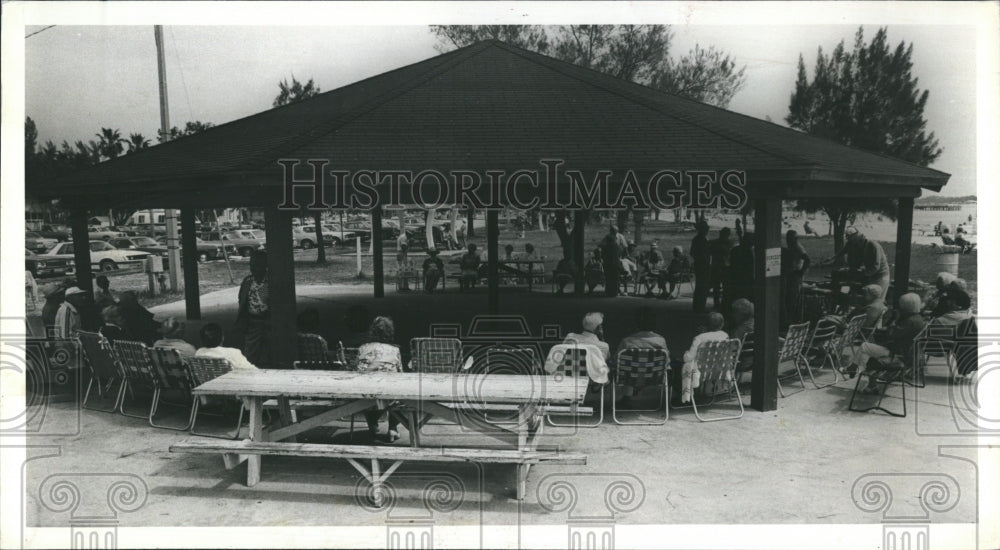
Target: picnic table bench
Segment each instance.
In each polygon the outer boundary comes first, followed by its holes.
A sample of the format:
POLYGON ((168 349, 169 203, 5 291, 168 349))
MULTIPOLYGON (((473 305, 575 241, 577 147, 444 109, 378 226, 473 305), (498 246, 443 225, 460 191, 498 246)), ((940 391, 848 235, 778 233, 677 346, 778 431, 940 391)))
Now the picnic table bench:
POLYGON ((247 462, 247 486, 253 486, 260 480, 261 456, 305 456, 347 459, 373 486, 375 505, 382 505, 384 480, 405 461, 508 463, 517 466, 517 499, 524 499, 528 472, 533 464, 586 464, 586 455, 555 450, 539 450, 538 445, 544 424, 543 415, 552 411, 551 407, 583 402, 587 386, 586 381, 537 375, 385 373, 377 372, 275 370, 242 370, 230 372, 193 389, 195 395, 218 395, 242 398, 251 412, 248 439, 240 441, 194 438, 172 445, 170 452, 211 453, 222 454, 227 469, 247 462), (391 402, 408 423, 412 447, 342 445, 317 443, 301 444, 294 441, 295 436, 309 430, 372 408, 387 408, 391 402), (442 418, 475 434, 503 441, 509 448, 421 446, 420 429, 432 416, 442 418), (496 406, 517 415, 516 427, 506 427, 466 411, 497 410, 496 406), (292 404, 299 401, 325 410, 307 419, 296 421, 291 414, 292 404), (280 423, 265 428, 262 415, 265 401, 277 399, 280 423), (389 460, 393 463, 383 471, 378 460, 389 460), (362 464, 359 460, 370 460, 370 469, 362 464))

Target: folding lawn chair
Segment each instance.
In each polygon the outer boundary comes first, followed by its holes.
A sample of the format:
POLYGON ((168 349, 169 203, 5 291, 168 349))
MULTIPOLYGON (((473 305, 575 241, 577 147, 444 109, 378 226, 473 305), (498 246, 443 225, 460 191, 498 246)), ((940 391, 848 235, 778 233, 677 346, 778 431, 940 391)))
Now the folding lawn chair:
POLYGON ((815 389, 821 389, 836 384, 840 379, 838 367, 842 336, 838 332, 839 327, 837 323, 827 318, 823 318, 817 322, 801 355, 801 363, 815 389), (834 376, 833 381, 822 385, 818 383, 813 372, 813 368, 819 369, 828 364, 834 376), (814 367, 809 357, 818 358, 820 363, 814 367))
MULTIPOLYGON (((220 358, 199 357, 195 356, 188 360, 193 386, 198 386, 232 371, 232 366, 227 360, 220 358)), ((190 431, 191 435, 200 435, 212 437, 221 437, 217 434, 196 431, 197 417, 201 403, 200 396, 194 396, 191 414, 192 420, 190 431)), ((235 430, 232 434, 225 432, 225 438, 234 439, 238 438, 244 415, 245 409, 242 401, 237 401, 240 407, 235 430)), ((222 413, 215 416, 224 416, 222 413)))
POLYGON ((155 373, 155 368, 151 362, 148 350, 143 342, 123 340, 117 340, 111 344, 112 354, 125 376, 126 384, 126 396, 130 394, 135 398, 135 394, 138 389, 148 390, 152 396, 148 407, 142 415, 126 411, 126 399, 122 399, 119 412, 125 416, 148 419, 155 399, 156 389, 158 379, 155 373))
POLYGON ((110 345, 104 337, 98 333, 83 331, 78 331, 77 336, 86 362, 91 373, 91 377, 86 390, 82 404, 83 408, 112 413, 117 411, 124 396, 126 385, 126 380, 111 353, 110 345), (110 394, 117 382, 117 387, 114 391, 115 398, 111 409, 88 406, 91 391, 95 384, 99 395, 103 398, 106 393, 110 394))
POLYGON ((320 335, 301 333, 297 335, 297 341, 298 357, 300 361, 305 361, 312 362, 329 360, 329 355, 327 349, 326 343, 320 335))
MULTIPOLYGON (((155 418, 163 391, 171 391, 182 394, 189 400, 195 399, 191 394, 192 384, 190 369, 176 349, 154 347, 149 349, 149 354, 156 374, 158 378, 158 383, 154 391, 153 401, 149 417, 150 424, 155 427, 183 431, 189 430, 193 426, 194 415, 190 413, 186 424, 182 426, 172 426, 155 423, 155 418)), ((171 403, 164 401, 165 405, 171 403)), ((193 411, 193 407, 189 407, 193 411)))
MULTIPOLYGON (((697 348, 696 361, 698 366, 701 392, 692 392, 691 405, 697 418, 703 422, 708 422, 741 418, 744 413, 744 407, 735 376, 735 371, 740 352, 741 339, 733 339, 704 342, 697 348), (702 407, 715 404, 717 396, 735 393, 739 407, 739 414, 719 416, 711 418, 703 417, 698 409, 697 398, 698 393, 711 396, 708 403, 703 403, 702 407), (713 386, 710 393, 707 389, 709 385, 713 386)), ((675 408, 688 408, 684 406, 675 408)))
POLYGON ((669 411, 666 403, 669 398, 669 391, 667 375, 667 370, 669 366, 669 356, 666 350, 660 349, 639 349, 631 348, 618 351, 616 362, 616 373, 615 380, 612 386, 612 416, 615 423, 622 425, 663 425, 669 417, 669 411), (663 386, 663 392, 658 401, 658 406, 653 409, 625 409, 624 412, 656 412, 662 408, 665 414, 662 420, 651 421, 624 421, 619 419, 617 415, 616 390, 617 385, 629 386, 639 388, 650 386, 663 386))
POLYGON ((411 339, 410 344, 411 355, 410 370, 422 373, 455 373, 460 370, 463 362, 462 343, 458 338, 433 338, 421 337, 411 339))
MULTIPOLYGON (((558 365, 557 370, 552 375, 556 377, 563 377, 575 380, 577 384, 590 384, 587 368, 587 349, 583 347, 576 347, 572 345, 557 345, 550 350, 549 359, 558 365)), ((600 387, 600 396, 599 415, 595 423, 580 424, 577 420, 577 408, 580 404, 574 402, 570 407, 574 421, 570 423, 556 422, 552 420, 552 415, 546 415, 546 419, 551 426, 566 427, 581 427, 594 428, 599 426, 603 423, 604 415, 604 387, 603 383, 600 387)))
POLYGON ((805 382, 801 372, 800 362, 805 360, 802 356, 803 349, 806 345, 810 336, 809 321, 789 326, 778 354, 778 365, 790 361, 794 364, 794 374, 799 380, 802 386, 798 391, 786 394, 781 383, 782 379, 790 378, 792 373, 782 376, 780 371, 777 376, 779 393, 783 398, 805 390, 805 382))

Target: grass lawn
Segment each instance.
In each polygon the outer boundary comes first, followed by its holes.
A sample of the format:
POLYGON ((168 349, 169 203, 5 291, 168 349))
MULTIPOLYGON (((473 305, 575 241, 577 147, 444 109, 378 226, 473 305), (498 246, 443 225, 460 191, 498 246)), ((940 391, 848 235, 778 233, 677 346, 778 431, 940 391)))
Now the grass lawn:
MULTIPOLYGON (((370 256, 362 255, 362 276, 358 277, 355 250, 347 247, 327 248, 327 264, 321 265, 315 264, 317 250, 295 250, 295 280, 299 284, 349 284, 372 285, 372 264, 370 256)), ((680 245, 688 252, 694 232, 692 224, 679 224, 663 220, 647 222, 644 226, 643 237, 639 244, 640 251, 646 250, 650 242, 657 241, 661 251, 668 256, 673 246, 680 245)), ((501 255, 506 244, 514 245, 516 252, 522 252, 526 243, 534 243, 537 253, 547 258, 546 269, 551 270, 562 254, 555 231, 527 231, 523 240, 517 231, 501 226, 500 245, 501 255)), ((249 271, 247 259, 238 258, 231 261, 232 279, 224 261, 216 261, 199 264, 199 285, 202 294, 237 285, 249 271)), ((179 281, 179 291, 153 296, 147 294, 147 275, 133 274, 112 275, 112 288, 117 291, 132 290, 139 292, 142 303, 148 307, 183 299, 183 280, 179 281)), ((913 245, 911 264, 911 280, 930 284, 941 269, 937 264, 937 255, 932 247, 924 245, 913 245)), ((833 237, 801 238, 802 244, 815 262, 830 257, 833 251, 833 237)), ((977 285, 977 252, 960 256, 959 276, 968 281, 974 305, 977 285)), ((396 247, 394 243, 386 242, 384 260, 387 287, 394 285, 396 247)), ((588 253, 594 249, 606 233, 607 224, 588 224, 585 242, 588 253)), ((831 267, 812 267, 806 279, 821 279, 830 272, 831 267)), ((486 250, 485 231, 478 227, 475 242, 484 258, 486 250)), ((889 261, 894 264, 895 242, 882 242, 889 261)), ((423 250, 411 251, 411 257, 418 266, 425 256, 423 250)), ((713 226, 710 238, 717 236, 718 227, 713 226)))

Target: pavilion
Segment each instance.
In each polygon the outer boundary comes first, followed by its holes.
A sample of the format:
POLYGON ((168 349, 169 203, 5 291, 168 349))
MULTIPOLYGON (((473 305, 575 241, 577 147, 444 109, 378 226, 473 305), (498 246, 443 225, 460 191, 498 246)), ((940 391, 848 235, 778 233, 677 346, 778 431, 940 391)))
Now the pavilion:
MULTIPOLYGON (((557 158, 591 178, 599 169, 621 174, 631 170, 642 180, 661 170, 742 170, 746 176, 746 189, 755 209, 757 262, 756 269, 756 345, 751 405, 762 412, 777 408, 779 279, 772 263, 781 245, 781 200, 802 198, 899 199, 895 281, 909 281, 910 241, 914 200, 925 189, 939 191, 951 176, 935 170, 837 144, 747 116, 664 93, 496 41, 485 41, 348 85, 299 102, 272 109, 109 161, 47 183, 36 194, 72 205, 73 242, 86 243, 88 214, 116 205, 181 209, 182 249, 194 256, 196 208, 265 207, 272 304, 272 352, 278 364, 291 365, 295 355, 295 296, 291 232, 294 210, 279 209, 284 193, 284 168, 278 161, 321 159, 329 161, 327 168, 355 172, 363 170, 469 170, 473 171, 537 169, 542 158, 557 158)), ((498 211, 487 212, 488 309, 499 310, 498 211)), ((188 319, 200 317, 197 263, 189 261, 183 268, 188 319)), ((75 246, 77 277, 80 288, 92 289, 88 246, 75 246)), ((385 296, 381 239, 373 239, 374 298, 385 296)), ((387 190, 379 187, 378 206, 371 210, 372 228, 380 227, 387 190)), ((583 216, 576 216, 575 247, 577 258, 583 258, 583 216)))

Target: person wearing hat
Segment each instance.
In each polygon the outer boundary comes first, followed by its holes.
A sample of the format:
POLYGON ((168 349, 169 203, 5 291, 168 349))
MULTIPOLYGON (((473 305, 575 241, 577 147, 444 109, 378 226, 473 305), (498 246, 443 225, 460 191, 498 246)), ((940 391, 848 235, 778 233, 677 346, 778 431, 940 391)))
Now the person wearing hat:
POLYGON ((66 288, 64 300, 56 314, 55 321, 55 329, 57 337, 63 339, 70 339, 75 337, 77 332, 81 329, 81 317, 80 310, 84 305, 87 295, 85 291, 76 286, 66 288))
POLYGON ((710 284, 711 258, 710 246, 707 237, 709 230, 708 222, 700 219, 696 225, 696 234, 692 241, 690 249, 690 255, 693 261, 694 281, 693 311, 698 312, 704 312, 710 284))
POLYGON ((438 256, 439 252, 436 248, 432 247, 427 250, 428 257, 423 261, 422 268, 425 292, 431 293, 435 290, 439 281, 443 275, 444 271, 444 265, 442 261, 438 256))
POLYGON ((153 343, 153 347, 172 349, 176 350, 181 357, 186 359, 194 356, 196 352, 196 347, 181 338, 184 332, 184 324, 180 322, 174 317, 169 317, 160 325, 159 330, 161 337, 153 343))
POLYGON ((607 342, 603 340, 604 336, 603 322, 604 318, 603 313, 597 312, 590 312, 584 315, 582 322, 582 333, 577 333, 571 332, 564 338, 563 344, 592 345, 599 349, 606 362, 610 357, 610 346, 607 342))

